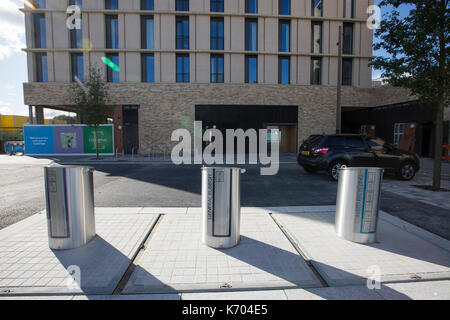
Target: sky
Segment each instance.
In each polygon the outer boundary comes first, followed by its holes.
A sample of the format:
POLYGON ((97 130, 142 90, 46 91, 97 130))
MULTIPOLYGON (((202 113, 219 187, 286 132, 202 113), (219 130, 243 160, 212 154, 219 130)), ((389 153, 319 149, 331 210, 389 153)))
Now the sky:
MULTIPOLYGON (((25 47, 25 38, 24 15, 17 9, 23 6, 23 0, 0 0, 0 114, 11 114, 28 116, 28 107, 23 104, 23 83, 28 81, 26 55, 21 49, 25 47)), ((50 118, 61 113, 61 112, 45 109, 45 117, 50 118)), ((379 78, 380 71, 374 70, 372 78, 375 79, 379 78)), ((409 8, 401 8, 401 14, 408 14, 409 8)), ((375 51, 373 55, 383 55, 384 51, 375 51)), ((382 15, 390 10, 382 8, 382 15)), ((375 0, 375 4, 379 4, 380 0, 375 0)))

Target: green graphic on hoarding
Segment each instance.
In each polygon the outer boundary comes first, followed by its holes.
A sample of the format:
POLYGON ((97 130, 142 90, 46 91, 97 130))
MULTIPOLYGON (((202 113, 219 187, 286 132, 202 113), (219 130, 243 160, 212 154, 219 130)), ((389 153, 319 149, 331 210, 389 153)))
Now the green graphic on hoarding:
MULTIPOLYGON (((98 134, 99 153, 104 154, 113 154, 113 135, 112 126, 99 126, 97 130, 98 134)), ((95 154, 96 152, 96 145, 95 128, 93 127, 87 126, 83 128, 84 146, 84 153, 95 154)))

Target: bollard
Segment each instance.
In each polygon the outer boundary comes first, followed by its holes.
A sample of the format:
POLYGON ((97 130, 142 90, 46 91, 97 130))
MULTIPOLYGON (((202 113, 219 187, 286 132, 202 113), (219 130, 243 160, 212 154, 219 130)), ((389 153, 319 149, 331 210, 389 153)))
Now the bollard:
POLYGON ((224 249, 236 246, 240 241, 240 175, 243 171, 239 168, 213 167, 202 167, 202 242, 211 247, 224 249))
POLYGON ((51 249, 61 250, 77 248, 86 244, 95 237, 95 225, 93 183, 93 169, 86 167, 51 165, 44 168, 46 201, 49 243, 51 249))
POLYGON ((376 242, 376 235, 379 209, 380 205, 380 196, 383 172, 384 170, 380 168, 369 168, 351 167, 339 169, 339 175, 335 223, 335 227, 336 231, 340 237, 354 242, 367 244, 376 242))

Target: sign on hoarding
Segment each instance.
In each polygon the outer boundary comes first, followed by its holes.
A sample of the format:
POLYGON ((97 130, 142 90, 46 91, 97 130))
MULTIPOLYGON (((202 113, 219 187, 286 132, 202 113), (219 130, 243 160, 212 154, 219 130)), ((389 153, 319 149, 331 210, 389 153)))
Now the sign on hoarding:
MULTIPOLYGON (((87 155, 96 153, 96 147, 95 128, 87 125, 30 125, 24 127, 24 131, 25 151, 27 155, 87 155)), ((98 135, 99 153, 102 155, 114 155, 114 144, 113 125, 100 125, 98 128, 98 135)))

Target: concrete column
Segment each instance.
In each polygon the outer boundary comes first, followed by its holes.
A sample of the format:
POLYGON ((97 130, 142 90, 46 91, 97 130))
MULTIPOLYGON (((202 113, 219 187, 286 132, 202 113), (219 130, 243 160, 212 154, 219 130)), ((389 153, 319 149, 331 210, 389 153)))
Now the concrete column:
POLYGON ((29 110, 29 124, 32 125, 34 123, 33 118, 33 106, 28 106, 29 110))
POLYGON ((44 108, 40 106, 36 106, 35 108, 36 120, 36 124, 40 124, 40 125, 44 124, 44 112, 43 110, 44 108))

